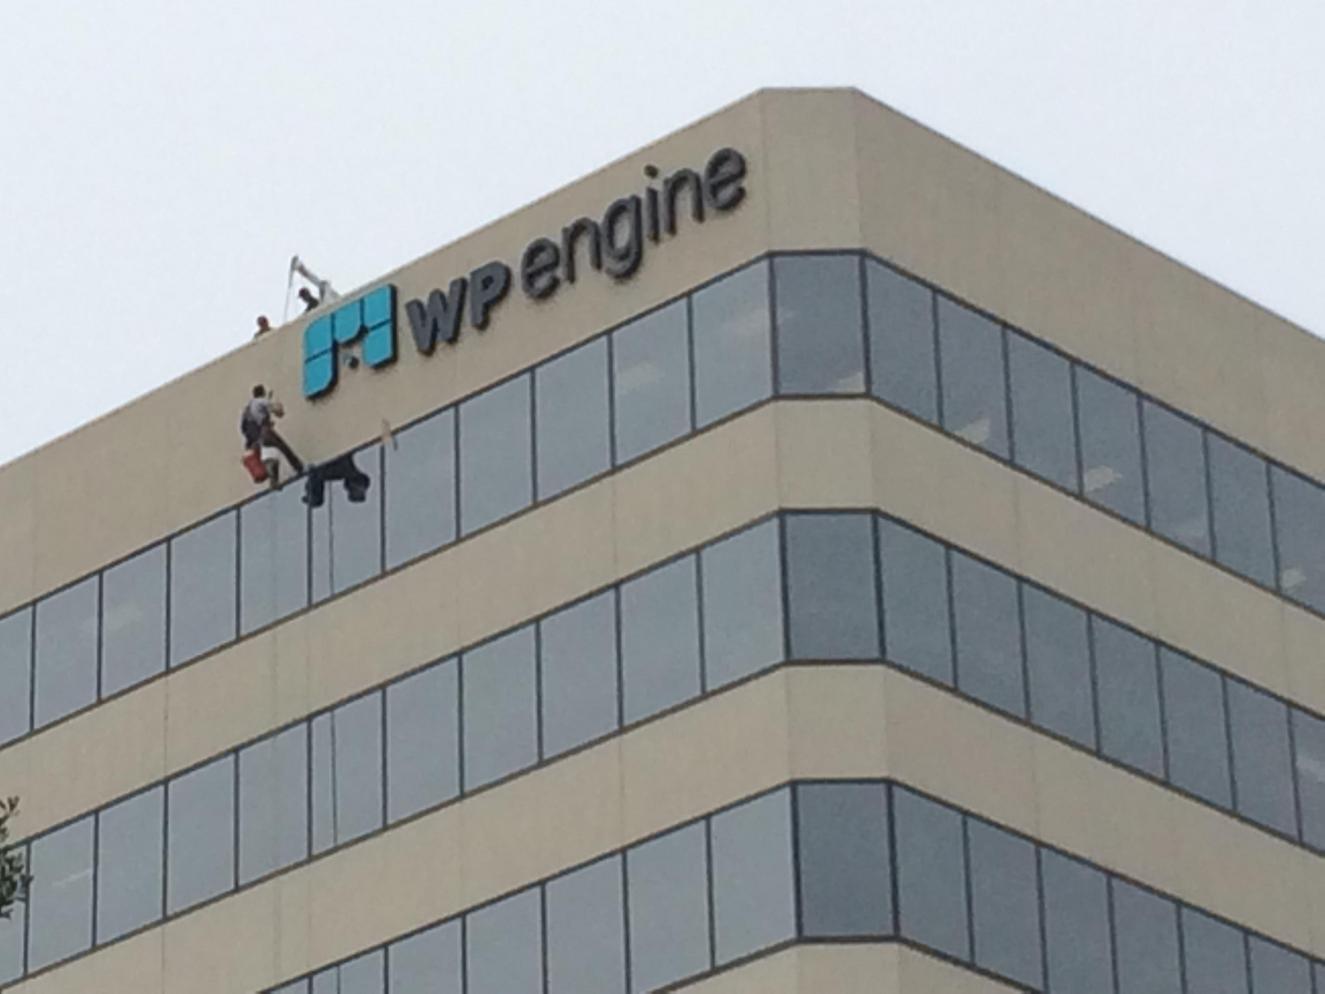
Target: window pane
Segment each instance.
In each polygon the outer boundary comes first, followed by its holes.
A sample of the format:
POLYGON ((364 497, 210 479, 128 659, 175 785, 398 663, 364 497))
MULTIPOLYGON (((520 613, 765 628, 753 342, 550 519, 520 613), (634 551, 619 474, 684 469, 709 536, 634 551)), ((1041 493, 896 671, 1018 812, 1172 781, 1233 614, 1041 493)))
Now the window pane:
POLYGON ((1217 672, 1169 649, 1161 648, 1160 658, 1166 731, 1168 736, 1169 778, 1172 783, 1218 805, 1229 807, 1232 803, 1222 679, 1217 672))
POLYGON ((308 603, 308 510, 303 501, 303 487, 287 485, 281 489, 264 495, 240 508, 241 550, 240 596, 241 610, 241 634, 247 634, 303 609, 308 603))
POLYGON ((1273 466, 1271 472, 1277 545, 1279 557, 1279 589, 1285 595, 1318 611, 1325 611, 1325 490, 1295 475, 1273 466))
POLYGON ((1035 724, 1092 749, 1096 746, 1087 616, 1085 611, 1039 588, 1023 584, 1022 590, 1031 712, 1031 719, 1035 724))
POLYGON ((971 444, 1004 458, 1008 455, 1007 421, 1003 355, 1002 330, 997 323, 939 294, 938 304, 939 353, 941 358, 942 403, 944 428, 971 444))
POLYGON ((1181 994, 1179 964, 1176 908, 1172 902, 1114 878, 1112 883, 1118 978, 1118 994, 1181 994))
POLYGON ((95 701, 97 696, 98 577, 94 576, 38 602, 36 606, 35 727, 40 727, 95 701))
POLYGON ((721 965, 795 936, 796 926, 789 791, 781 789, 713 816, 711 828, 714 921, 717 965, 721 965))
POLYGON ((301 724, 246 747, 239 752, 239 883, 243 884, 306 858, 308 854, 307 779, 308 750, 307 725, 301 724))
POLYGON ((1288 711, 1285 704, 1258 690, 1236 681, 1229 681, 1227 687, 1232 746, 1238 811, 1255 821, 1284 833, 1296 836, 1296 823, 1292 779, 1292 763, 1289 744, 1288 711))
POLYGON ((688 349, 686 301, 681 300, 624 326, 612 334, 616 460, 622 464, 690 431, 690 371, 688 349))
POLYGON ((689 556, 624 583, 621 588, 621 637, 625 722, 634 722, 698 695, 701 689, 698 638, 698 622, 695 557, 689 556))
POLYGON ((1202 431, 1196 424, 1148 401, 1142 402, 1149 498, 1150 525, 1155 531, 1202 555, 1210 554, 1209 521, 1202 431))
POLYGON ((538 889, 529 889, 471 913, 466 918, 467 994, 542 994, 542 978, 541 917, 538 889))
POLYGON ((389 685, 386 689, 387 725, 387 788, 388 820, 393 822, 457 795, 459 791, 459 706, 458 661, 451 659, 389 685))
POLYGON ((1318 849, 1325 849, 1325 721, 1294 709, 1292 715, 1296 760, 1296 774, 1302 813, 1303 841, 1318 849))
POLYGON ((894 789, 893 798, 896 839, 901 932, 903 936, 963 960, 970 956, 970 942, 968 929, 962 819, 958 813, 905 790, 894 789))
POLYGON ((236 515, 232 511, 177 536, 171 540, 170 662, 173 667, 233 639, 236 633, 236 515))
POLYGON ((172 914, 228 891, 235 885, 234 834, 234 760, 228 755, 168 782, 168 854, 167 914, 172 914))
POLYGON ((852 255, 803 255, 776 257, 773 262, 776 293, 776 317, 779 393, 858 393, 864 390, 864 358, 859 256, 852 255))
POLYGON ((933 293, 930 289, 867 258, 866 267, 872 393, 916 416, 932 423, 938 421, 933 293))
POLYGON ((1096 994, 1113 990, 1113 974, 1107 879, 1102 873, 1084 864, 1048 850, 1041 851, 1044 898, 1045 936, 1047 947, 1048 988, 1058 994, 1096 994))
POLYGON ((1077 490, 1076 450, 1070 365, 1065 358, 1017 333, 1009 333, 1008 340, 1014 452, 1017 465, 1059 486, 1073 491, 1077 490))
POLYGON ((792 514, 785 517, 790 639, 791 654, 793 659, 822 659, 877 658, 879 654, 871 518, 864 514, 792 514))
POLYGON ((385 448, 385 497, 386 565, 388 569, 454 541, 456 534, 455 447, 455 408, 448 408, 396 434, 392 443, 385 448))
POLYGON ((525 374, 475 396, 460 405, 460 434, 461 534, 467 534, 527 507, 533 499, 530 376, 525 374))
POLYGON ((158 786, 102 810, 99 814, 97 866, 97 888, 96 931, 98 944, 105 943, 159 918, 163 914, 164 790, 158 786))
POLYGON ((29 891, 29 910, 32 917, 29 937, 28 970, 33 971, 90 948, 92 936, 93 854, 93 818, 90 816, 35 840, 31 847, 31 868, 32 880, 29 891))
POLYGON ((1031 843, 972 818, 968 823, 974 936, 974 960, 979 966, 1037 989, 1043 986, 1041 962, 1039 904, 1035 847, 1031 843))
POLYGON ((707 684, 710 691, 775 664, 783 658, 782 607, 777 521, 771 520, 703 549, 700 554, 702 577, 704 640, 707 684))
POLYGON ((1216 557, 1220 563, 1263 585, 1274 587, 1273 551, 1266 462, 1240 446, 1212 433, 1207 433, 1216 557))
POLYGON ((1282 947, 1252 935, 1249 942, 1253 994, 1311 994, 1312 984, 1308 962, 1300 955, 1282 947))
POLYGON ((770 396, 771 368, 768 302, 768 263, 760 261, 697 292, 691 298, 693 330, 697 424, 701 427, 770 396))
POLYGON ((313 977, 312 994, 381 994, 383 987, 384 956, 382 951, 378 950, 361 956, 335 967, 325 970, 313 977))
POLYGON ((613 592, 608 591, 540 620, 544 755, 551 757, 610 733, 617 727, 618 705, 615 598, 613 592))
POLYGON ((313 551, 312 556, 313 586, 312 595, 315 602, 353 587, 378 574, 381 569, 381 446, 375 445, 352 454, 355 466, 372 481, 362 501, 352 501, 346 488, 338 482, 328 484, 326 504, 312 512, 313 551))
POLYGON ((623 994, 626 988, 622 870, 621 857, 610 857, 549 881, 546 888, 548 994, 623 994))
POLYGON ((1025 696, 1016 582, 1009 575, 959 553, 952 554, 953 600, 956 626, 958 687, 964 692, 999 709, 1021 716, 1025 715, 1025 696))
POLYGON ((1136 396, 1130 390, 1077 365, 1075 372, 1083 474, 1082 490, 1087 499, 1138 524, 1145 524, 1145 515, 1139 420, 1136 396))
MULTIPOLYGON (((19 977, 24 971, 24 937, 27 915, 27 903, 17 902, 13 907, 10 918, 4 922, 0 932, 0 983, 6 983, 19 977)), ((21 855, 26 856, 26 850, 20 845, 21 855)), ((26 859, 25 866, 31 866, 26 859)))
POLYGON ((382 700, 380 691, 353 700, 315 718, 312 725, 313 797, 313 849, 315 853, 356 839, 382 827, 382 700))
POLYGON ((904 526, 883 519, 878 526, 884 612, 885 655, 889 661, 950 686, 954 679, 945 550, 941 544, 904 526))
POLYGON ((389 994, 462 994, 461 923, 457 919, 394 943, 388 948, 389 968, 389 994))
POLYGON ((891 879, 887 824, 887 792, 882 784, 808 784, 797 787, 797 827, 801 912, 805 938, 880 936, 892 933, 891 879))
POLYGON ((159 544, 104 572, 102 580, 102 696, 108 696, 165 670, 166 637, 166 545, 159 544))
POLYGON ((308 994, 309 990, 309 979, 305 978, 300 980, 287 984, 275 989, 271 994, 308 994))
POLYGON ((705 836, 703 824, 693 824, 628 850, 627 858, 631 976, 632 992, 645 992, 710 968, 705 836))
POLYGON ((1161 736, 1159 693, 1154 644, 1130 631, 1096 617, 1092 621, 1098 686, 1102 752, 1107 756, 1157 777, 1164 776, 1163 746, 1161 736))
POLYGON ((1182 910, 1183 952, 1186 975, 1187 990, 1196 994, 1247 994, 1247 965, 1241 931, 1185 906, 1182 910))
POLYGON ((26 608, 0 618, 0 683, 8 691, 0 696, 0 744, 6 743, 27 733, 29 729, 32 626, 32 609, 26 608))
POLYGON ((473 790, 534 763, 538 760, 535 682, 535 652, 534 627, 529 625, 468 652, 463 656, 462 688, 464 723, 464 788, 473 790))
POLYGON ((537 479, 539 499, 553 496, 607 469, 610 461, 607 341, 601 337, 535 369, 537 479))

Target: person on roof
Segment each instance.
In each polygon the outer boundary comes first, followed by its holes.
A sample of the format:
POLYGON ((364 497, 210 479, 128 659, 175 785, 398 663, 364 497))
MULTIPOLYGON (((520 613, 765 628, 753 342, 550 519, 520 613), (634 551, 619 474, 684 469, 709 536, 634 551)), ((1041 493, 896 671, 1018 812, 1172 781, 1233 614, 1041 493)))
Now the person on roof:
POLYGON ((266 315, 259 315, 256 320, 256 330, 253 337, 258 338, 272 330, 269 320, 266 315))
POLYGON ((304 313, 308 313, 320 305, 321 301, 309 288, 303 287, 298 292, 298 297, 304 305, 304 313))
POLYGON ((245 462, 256 482, 269 482, 274 487, 279 486, 280 462, 271 448, 286 458, 296 475, 303 473, 303 463, 276 430, 274 420, 284 415, 283 405, 266 391, 262 383, 253 387, 251 397, 246 404, 241 415, 241 432, 246 453, 245 462))

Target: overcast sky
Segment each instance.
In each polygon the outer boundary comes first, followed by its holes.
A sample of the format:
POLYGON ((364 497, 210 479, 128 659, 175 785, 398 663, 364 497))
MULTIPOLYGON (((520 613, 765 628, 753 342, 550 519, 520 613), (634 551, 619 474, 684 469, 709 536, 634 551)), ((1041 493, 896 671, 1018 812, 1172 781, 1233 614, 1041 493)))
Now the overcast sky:
POLYGON ((854 85, 1317 333, 1325 333, 1325 5, 1318 0, 869 0, 666 0, 651 3, 416 0, 231 0, 209 4, 160 0, 2 0, 0 16, 0 382, 4 416, 2 463, 246 341, 257 313, 282 314, 288 257, 297 251, 343 289, 351 289, 763 85, 854 85))

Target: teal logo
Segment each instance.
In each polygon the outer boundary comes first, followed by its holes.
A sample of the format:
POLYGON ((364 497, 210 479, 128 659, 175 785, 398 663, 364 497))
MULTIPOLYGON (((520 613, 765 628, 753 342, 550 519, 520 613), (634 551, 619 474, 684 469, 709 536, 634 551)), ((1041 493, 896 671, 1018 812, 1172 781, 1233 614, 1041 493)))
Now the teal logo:
POLYGON ((388 283, 350 302, 337 304, 334 310, 315 319, 305 328, 303 356, 303 394, 310 399, 329 393, 337 383, 339 366, 343 363, 353 370, 361 361, 369 367, 378 368, 391 364, 396 358, 396 287, 388 283))

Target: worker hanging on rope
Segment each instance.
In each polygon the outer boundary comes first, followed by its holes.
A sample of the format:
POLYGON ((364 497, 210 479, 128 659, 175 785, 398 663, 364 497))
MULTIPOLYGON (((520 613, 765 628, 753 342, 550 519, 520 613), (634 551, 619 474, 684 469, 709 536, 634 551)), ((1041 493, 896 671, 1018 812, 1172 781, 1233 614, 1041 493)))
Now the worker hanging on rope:
POLYGON ((280 460, 277 455, 284 456, 296 476, 304 471, 303 463, 275 429, 274 420, 284 415, 283 405, 273 396, 269 396, 264 386, 259 384, 253 387, 252 396, 243 409, 240 426, 245 448, 244 463, 255 483, 269 482, 274 489, 280 484, 280 460))

